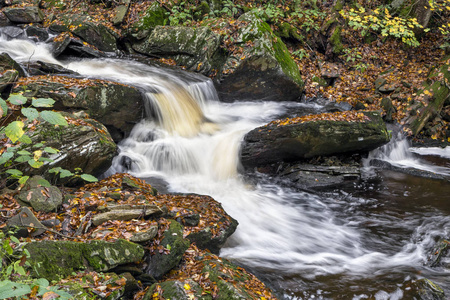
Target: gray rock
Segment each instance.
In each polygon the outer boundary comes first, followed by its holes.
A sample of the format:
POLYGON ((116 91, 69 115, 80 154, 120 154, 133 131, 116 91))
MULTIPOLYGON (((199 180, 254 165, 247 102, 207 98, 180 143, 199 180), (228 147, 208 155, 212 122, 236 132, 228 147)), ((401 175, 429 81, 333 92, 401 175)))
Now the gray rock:
POLYGON ((155 225, 144 231, 134 233, 132 237, 131 236, 130 241, 139 243, 143 243, 152 240, 157 234, 158 230, 158 226, 156 225, 155 225))
POLYGON ((26 34, 28 38, 35 38, 37 41, 44 42, 49 38, 49 35, 46 29, 33 26, 30 26, 25 29, 26 34))
POLYGON ((173 268, 179 264, 185 251, 187 250, 190 244, 189 241, 183 238, 183 229, 182 225, 175 221, 171 219, 169 228, 164 232, 163 237, 160 244, 167 249, 171 248, 167 254, 163 253, 157 252, 150 256, 148 260, 148 265, 145 272, 157 279, 159 279, 173 268))
POLYGON ((379 113, 375 112, 363 112, 368 119, 363 122, 331 121, 332 120, 310 121, 302 123, 289 123, 285 125, 270 123, 266 125, 255 129, 249 132, 244 138, 241 148, 241 161, 244 167, 251 168, 266 165, 283 161, 291 161, 318 156, 327 156, 341 153, 370 151, 388 142, 390 138, 385 125, 379 113))
POLYGON ((384 117, 385 121, 388 122, 392 122, 393 120, 393 115, 396 111, 396 110, 390 98, 386 97, 384 97, 381 101, 381 106, 385 112, 386 114, 384 117))
POLYGON ((45 232, 46 230, 45 226, 37 219, 31 210, 27 207, 22 207, 20 211, 16 215, 12 217, 6 222, 8 227, 12 229, 16 227, 20 230, 16 233, 20 236, 24 237, 28 237, 28 233, 30 232, 30 235, 34 237, 39 235, 45 232))
POLYGON ((35 211, 50 212, 55 212, 62 203, 62 194, 58 188, 54 186, 48 187, 39 187, 28 189, 30 190, 22 191, 19 195, 19 199, 24 202, 28 203, 32 206, 35 211))
POLYGON ((450 269, 450 243, 448 240, 442 239, 435 246, 430 253, 427 264, 431 267, 444 267, 450 269))
POLYGON ((1 29, 1 33, 2 33, 8 37, 11 38, 17 38, 17 39, 26 37, 25 36, 25 34, 24 30, 18 27, 12 26, 8 26, 1 29))
POLYGON ((107 221, 112 220, 128 220, 135 219, 161 213, 162 209, 155 205, 138 205, 131 207, 123 207, 119 205, 113 209, 109 211, 95 215, 92 220, 92 223, 97 226, 107 221))
POLYGON ((3 11, 7 17, 11 22, 18 23, 39 23, 43 21, 44 19, 44 15, 40 9, 36 6, 28 6, 24 7, 6 7, 3 11))
POLYGON ((7 18, 3 11, 0 11, 0 27, 4 27, 12 25, 11 21, 7 18))
POLYGON ((114 15, 112 19, 112 22, 114 26, 117 26, 123 23, 125 17, 128 11, 128 7, 129 6, 121 5, 114 8, 114 15))

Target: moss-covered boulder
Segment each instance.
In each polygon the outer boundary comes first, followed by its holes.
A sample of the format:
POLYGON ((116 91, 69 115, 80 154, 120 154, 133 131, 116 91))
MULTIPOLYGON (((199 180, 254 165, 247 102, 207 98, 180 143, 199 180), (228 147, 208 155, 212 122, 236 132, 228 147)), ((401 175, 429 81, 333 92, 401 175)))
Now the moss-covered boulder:
POLYGON ((220 98, 224 101, 247 100, 259 100, 264 99, 278 101, 295 101, 300 98, 304 84, 297 65, 290 55, 286 46, 279 37, 274 34, 268 24, 264 22, 257 16, 255 12, 248 12, 239 18, 239 22, 246 22, 246 26, 240 26, 238 37, 235 43, 243 48, 238 55, 229 55, 221 70, 226 70, 225 74, 218 78, 220 82, 217 87, 220 98))
POLYGON ((251 131, 246 135, 241 146, 241 163, 248 168, 262 166, 281 161, 292 161, 319 156, 324 156, 342 153, 370 151, 388 142, 390 138, 385 125, 379 112, 364 112, 351 115, 350 113, 338 113, 326 115, 328 119, 320 120, 324 117, 319 115, 317 120, 305 118, 299 118, 280 120, 275 121, 251 131))
POLYGON ((185 251, 189 248, 190 242, 183 238, 183 226, 174 220, 170 220, 168 228, 163 233, 160 243, 168 252, 162 251, 156 251, 149 257, 146 272, 155 278, 158 279, 167 273, 179 264, 185 251))
POLYGON ((13 92, 27 91, 23 95, 35 97, 51 98, 56 101, 54 108, 56 109, 70 111, 78 111, 83 110, 92 118, 98 121, 107 127, 116 141, 123 139, 131 130, 136 122, 137 122, 143 117, 143 101, 142 94, 136 88, 122 84, 108 81, 99 80, 79 79, 62 76, 34 76, 19 81, 17 85, 14 87, 13 92))
POLYGON ((12 85, 19 77, 19 72, 15 70, 7 70, 3 72, 0 72, 0 93, 1 93, 6 89, 12 85))
POLYGON ((226 260, 205 251, 200 250, 194 246, 191 246, 184 256, 183 262, 179 267, 164 278, 164 281, 156 283, 150 287, 144 299, 154 299, 152 296, 164 297, 166 299, 178 299, 182 300, 195 299, 219 299, 223 300, 236 299, 277 299, 266 286, 254 276, 242 268, 226 260))
POLYGON ((139 12, 139 18, 137 18, 137 21, 130 26, 130 31, 129 35, 131 39, 136 41, 141 40, 147 37, 153 29, 157 26, 164 26, 168 21, 165 9, 160 6, 156 1, 148 9, 139 12))
POLYGON ((42 11, 36 6, 27 6, 23 7, 8 7, 4 8, 3 12, 11 22, 24 24, 31 23, 41 23, 44 19, 44 15, 42 11))
POLYGON ((50 168, 59 167, 73 171, 77 168, 81 168, 83 172, 96 175, 100 175, 110 167, 112 160, 116 153, 117 146, 112 139, 107 130, 102 124, 92 119, 77 117, 73 115, 65 114, 70 124, 67 126, 56 126, 46 122, 42 122, 25 133, 31 138, 33 143, 30 145, 26 145, 22 148, 33 153, 32 145, 44 141, 47 147, 52 147, 59 150, 58 153, 49 155, 49 158, 53 160, 52 162, 45 164, 39 169, 33 169, 27 165, 23 166, 25 172, 29 174, 41 175, 48 177, 54 175, 46 173, 50 168))
POLYGON ((123 240, 119 240, 115 242, 109 242, 97 240, 86 243, 75 242, 71 241, 37 241, 29 243, 24 247, 30 252, 30 257, 28 261, 31 265, 32 275, 36 277, 42 277, 50 280, 54 280, 71 275, 72 272, 86 269, 98 271, 107 271, 119 265, 141 261, 144 255, 144 251, 143 247, 137 244, 123 240))
POLYGON ((223 56, 220 47, 220 39, 209 27, 197 27, 197 28, 177 26, 156 26, 149 37, 140 42, 133 44, 133 49, 137 52, 151 56, 161 57, 174 60, 179 65, 184 66, 188 70, 200 72, 206 75, 210 75, 214 69, 220 69, 223 62, 223 56))

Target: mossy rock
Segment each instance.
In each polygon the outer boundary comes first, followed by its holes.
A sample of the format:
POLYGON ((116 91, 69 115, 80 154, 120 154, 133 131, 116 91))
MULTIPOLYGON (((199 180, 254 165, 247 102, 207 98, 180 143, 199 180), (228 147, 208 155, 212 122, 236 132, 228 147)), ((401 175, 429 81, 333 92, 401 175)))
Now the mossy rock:
POLYGON ((188 240, 183 238, 183 226, 179 223, 174 220, 170 220, 170 224, 168 229, 163 233, 163 238, 159 244, 168 249, 169 249, 169 253, 167 254, 157 252, 149 258, 148 265, 146 272, 154 277, 154 278, 159 279, 173 268, 177 266, 180 262, 184 253, 188 248, 190 244, 188 240))
POLYGON ((286 124, 280 124, 272 123, 255 129, 249 132, 244 138, 241 148, 241 161, 245 168, 249 168, 258 167, 282 161, 292 161, 319 156, 328 156, 343 153, 366 152, 374 149, 387 143, 390 139, 389 134, 379 112, 363 112, 368 119, 360 122, 324 120, 299 122, 286 122, 286 124))
POLYGON ((224 59, 222 51, 220 48, 220 37, 207 27, 199 27, 195 28, 180 26, 156 26, 153 30, 149 37, 142 41, 132 44, 134 50, 145 55, 161 57, 174 60, 178 65, 183 66, 188 70, 199 72, 205 75, 210 75, 215 70, 220 69, 224 59))
POLYGON ((55 280, 69 276, 73 272, 85 269, 99 271, 107 271, 119 265, 140 261, 144 255, 144 249, 140 245, 123 240, 119 240, 115 242, 97 241, 92 241, 88 243, 84 243, 69 241, 37 241, 29 243, 24 247, 30 252, 29 261, 31 265, 32 273, 33 277, 42 277, 51 280, 55 280))
POLYGON ((220 83, 217 87, 220 98, 224 101, 229 102, 242 99, 249 100, 258 100, 265 99, 279 101, 295 101, 299 99, 303 90, 304 84, 297 65, 291 56, 286 46, 279 37, 274 34, 269 25, 261 20, 253 10, 241 16, 238 21, 248 22, 248 25, 239 29, 239 35, 235 43, 244 48, 240 57, 229 56, 222 69, 228 71, 228 75, 219 75, 219 79, 220 83))
POLYGON ((25 72, 21 66, 13 59, 11 58, 9 54, 5 53, 1 53, 0 56, 0 74, 7 70, 13 70, 17 71, 20 77, 25 77, 25 72))
POLYGON ((151 300, 155 298, 152 296, 156 294, 160 297, 164 297, 164 299, 188 300, 192 299, 209 300, 213 298, 209 295, 202 295, 203 290, 196 282, 191 279, 187 279, 185 280, 170 280, 159 283, 156 283, 152 285, 144 296, 143 300, 151 300))
POLYGON ((166 14, 166 10, 159 5, 158 2, 154 2, 148 9, 139 13, 139 17, 137 21, 131 25, 130 30, 130 35, 133 39, 140 40, 148 36, 153 29, 157 26, 164 26, 168 22, 168 18, 166 14))

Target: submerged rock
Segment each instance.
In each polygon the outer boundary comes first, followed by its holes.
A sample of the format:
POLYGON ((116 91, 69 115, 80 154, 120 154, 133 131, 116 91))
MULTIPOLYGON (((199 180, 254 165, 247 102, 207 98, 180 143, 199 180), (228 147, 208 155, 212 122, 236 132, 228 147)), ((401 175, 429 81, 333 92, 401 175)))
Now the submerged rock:
POLYGON ((327 120, 290 122, 289 120, 280 120, 255 129, 249 132, 244 138, 241 148, 241 162, 245 168, 250 168, 262 166, 283 161, 291 161, 318 156, 326 156, 343 153, 362 152, 372 150, 388 142, 390 138, 385 125, 379 112, 364 112, 363 118, 358 121, 341 121, 327 120))

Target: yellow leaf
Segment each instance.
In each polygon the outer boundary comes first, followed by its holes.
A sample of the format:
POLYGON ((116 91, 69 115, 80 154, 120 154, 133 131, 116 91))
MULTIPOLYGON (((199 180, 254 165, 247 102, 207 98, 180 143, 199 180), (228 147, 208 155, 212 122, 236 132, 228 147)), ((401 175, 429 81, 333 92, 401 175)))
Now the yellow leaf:
POLYGON ((438 139, 437 138, 436 134, 435 134, 430 137, 434 140, 438 139))
POLYGON ((37 161, 42 155, 42 150, 37 150, 33 152, 34 154, 34 160, 37 161))
POLYGON ((191 289, 189 288, 191 288, 189 284, 185 283, 187 284, 184 284, 184 289, 189 290, 191 289))

